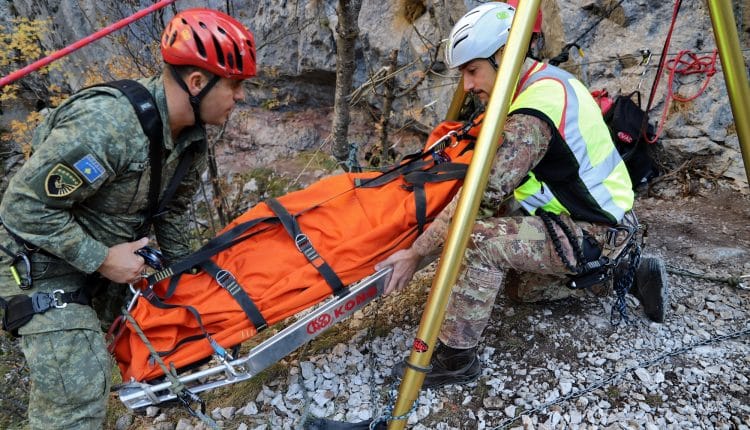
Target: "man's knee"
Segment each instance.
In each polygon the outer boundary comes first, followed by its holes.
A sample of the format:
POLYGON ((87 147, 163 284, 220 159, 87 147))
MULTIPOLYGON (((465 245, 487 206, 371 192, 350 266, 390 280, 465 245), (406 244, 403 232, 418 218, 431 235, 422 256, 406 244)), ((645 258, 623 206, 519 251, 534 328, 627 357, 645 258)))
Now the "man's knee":
POLYGON ((32 384, 29 402, 29 421, 32 428, 48 429, 59 428, 101 428, 106 415, 106 407, 111 377, 111 363, 102 334, 91 330, 78 329, 26 335, 22 337, 21 345, 29 367, 32 384))

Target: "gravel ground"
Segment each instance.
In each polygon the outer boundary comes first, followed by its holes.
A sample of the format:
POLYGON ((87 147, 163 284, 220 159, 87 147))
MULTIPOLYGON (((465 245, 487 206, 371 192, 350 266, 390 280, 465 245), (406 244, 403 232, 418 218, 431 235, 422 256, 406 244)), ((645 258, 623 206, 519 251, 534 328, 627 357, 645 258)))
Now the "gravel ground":
MULTIPOLYGON (((591 297, 539 304, 512 304, 504 297, 498 297, 491 326, 486 330, 480 354, 483 367, 482 377, 473 384, 422 391, 407 421, 410 429, 570 428, 575 429, 678 429, 693 428, 750 429, 750 316, 750 278, 735 286, 729 277, 750 274, 748 255, 750 248, 750 200, 747 195, 719 187, 693 196, 656 195, 638 198, 641 221, 648 224, 650 232, 645 253, 662 257, 668 265, 671 300, 665 324, 650 323, 634 298, 628 296, 628 309, 633 323, 614 327, 609 320, 613 297, 591 297)), ((390 368, 409 352, 435 265, 419 272, 408 294, 399 298, 387 297, 373 303, 337 328, 344 340, 313 354, 307 347, 283 361, 281 376, 264 379, 250 398, 231 398, 230 390, 219 391, 208 401, 208 413, 225 429, 301 429, 306 418, 323 417, 353 423, 380 417, 392 403, 399 385, 390 376, 390 368)), ((121 415, 114 428, 203 429, 207 425, 173 408, 148 408, 145 416, 121 415)), ((240 382, 232 391, 243 390, 240 382)))
MULTIPOLYGON (((638 198, 638 214, 650 232, 644 253, 663 257, 669 268, 670 304, 665 324, 655 324, 646 319, 636 300, 628 296, 628 311, 634 323, 615 327, 609 323, 612 296, 534 304, 512 304, 503 295, 497 300, 492 323, 486 330, 480 353, 484 373, 476 383, 422 391, 408 419, 408 429, 494 429, 498 428, 579 429, 750 429, 750 289, 750 278, 736 278, 750 273, 750 195, 715 184, 692 195, 675 194, 673 186, 638 198)), ((226 429, 299 429, 308 418, 323 417, 353 423, 382 416, 393 403, 399 385, 390 376, 391 367, 409 353, 435 267, 429 266, 418 273, 408 292, 376 301, 319 339, 302 348, 256 379, 205 393, 208 414, 226 429)), ((0 335, 0 428, 23 428, 29 374, 15 343, 0 335)), ((204 423, 177 407, 152 407, 138 413, 128 412, 113 394, 107 428, 181 430, 208 428, 204 423)))

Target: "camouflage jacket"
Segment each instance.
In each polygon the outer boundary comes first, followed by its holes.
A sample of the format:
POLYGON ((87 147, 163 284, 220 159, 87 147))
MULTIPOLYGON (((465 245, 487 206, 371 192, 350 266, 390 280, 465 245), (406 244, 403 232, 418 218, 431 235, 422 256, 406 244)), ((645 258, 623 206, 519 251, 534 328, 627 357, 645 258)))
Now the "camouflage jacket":
MULTIPOLYGON (((118 89, 97 87, 76 93, 48 115, 34 133, 33 154, 10 181, 0 206, 0 217, 7 228, 22 239, 58 257, 80 272, 91 273, 97 270, 104 260, 110 246, 135 240, 149 234, 148 216, 150 175, 149 142, 129 101, 118 89)), ((165 214, 154 221, 154 233, 165 256, 170 260, 185 255, 190 251, 185 227, 187 223, 187 207, 197 188, 206 163, 205 142, 202 146, 168 206, 165 214)), ((171 137, 162 77, 140 81, 155 98, 163 123, 163 139, 165 159, 162 163, 162 194, 173 176, 180 158, 192 143, 205 141, 205 133, 197 127, 186 130, 174 141, 171 137)))

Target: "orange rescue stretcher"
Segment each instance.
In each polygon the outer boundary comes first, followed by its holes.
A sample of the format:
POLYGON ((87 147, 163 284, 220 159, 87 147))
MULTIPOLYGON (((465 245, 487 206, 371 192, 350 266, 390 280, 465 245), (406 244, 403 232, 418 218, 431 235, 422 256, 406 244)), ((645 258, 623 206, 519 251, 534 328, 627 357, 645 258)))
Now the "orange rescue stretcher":
POLYGON ((121 401, 133 410, 175 399, 181 400, 185 391, 192 394, 248 379, 381 295, 391 270, 383 270, 373 274, 375 264, 398 250, 407 248, 437 214, 449 203, 460 187, 472 154, 476 127, 469 123, 444 122, 434 130, 422 152, 405 158, 399 165, 385 172, 349 173, 324 178, 305 189, 257 205, 230 223, 222 232, 193 254, 149 276, 135 295, 116 330, 110 349, 117 361, 124 382, 118 392, 121 401), (287 328, 255 347, 245 357, 235 358, 227 351, 252 337, 266 327, 318 304, 329 297, 327 301, 287 328), (218 366, 193 372, 183 371, 213 357, 218 360, 218 366))

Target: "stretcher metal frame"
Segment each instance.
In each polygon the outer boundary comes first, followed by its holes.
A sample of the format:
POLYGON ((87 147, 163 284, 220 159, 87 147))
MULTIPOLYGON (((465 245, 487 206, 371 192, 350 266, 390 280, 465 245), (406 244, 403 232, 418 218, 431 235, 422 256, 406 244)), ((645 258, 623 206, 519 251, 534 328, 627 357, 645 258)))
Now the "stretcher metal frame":
MULTIPOLYGON (((180 376, 179 380, 194 394, 248 380, 282 359, 301 346, 315 338, 383 294, 386 285, 391 273, 391 267, 379 271, 349 286, 346 293, 339 297, 335 296, 294 323, 250 350, 246 356, 223 362, 213 367, 180 376)), ((117 391, 119 399, 131 410, 136 410, 170 401, 176 400, 177 396, 170 390, 173 384, 168 381, 152 384, 134 381, 123 384, 117 391)))

